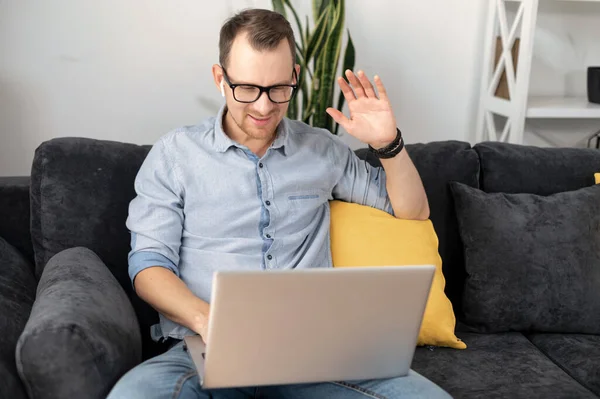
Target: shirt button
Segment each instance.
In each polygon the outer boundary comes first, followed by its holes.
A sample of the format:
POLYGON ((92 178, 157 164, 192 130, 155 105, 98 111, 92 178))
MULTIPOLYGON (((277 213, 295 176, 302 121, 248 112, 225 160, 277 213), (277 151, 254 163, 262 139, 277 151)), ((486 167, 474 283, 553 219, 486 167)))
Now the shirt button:
POLYGON ((263 163, 260 163, 258 164, 259 168, 263 168, 263 163))
POLYGON ((268 260, 272 260, 273 256, 272 258, 272 255, 269 254, 267 257, 268 260))
POLYGON ((269 206, 271 205, 271 202, 267 200, 265 203, 268 207, 269 206))
POLYGON ((266 234, 266 238, 270 239, 271 237, 271 235, 270 234, 266 234))

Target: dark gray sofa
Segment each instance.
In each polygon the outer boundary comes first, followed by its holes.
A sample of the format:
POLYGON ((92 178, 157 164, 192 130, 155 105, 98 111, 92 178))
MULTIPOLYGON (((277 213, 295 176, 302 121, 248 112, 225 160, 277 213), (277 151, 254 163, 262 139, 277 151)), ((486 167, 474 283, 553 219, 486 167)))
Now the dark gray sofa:
MULTIPOLYGON (((134 295, 127 271, 127 256, 130 238, 125 223, 129 202, 134 196, 133 180, 150 147, 80 138, 61 138, 45 142, 37 149, 30 177, 0 178, 0 236, 6 242, 0 246, 0 398, 52 397, 52 380, 70 386, 69 397, 104 397, 119 376, 136 363, 164 351, 166 345, 150 340, 149 328, 158 320, 156 312, 134 295), (68 370, 69 375, 51 375, 68 372, 54 364, 60 363, 60 348, 44 359, 48 368, 35 384, 17 373, 30 373, 25 367, 15 364, 25 362, 24 343, 20 342, 19 359, 15 358, 17 342, 26 325, 36 297, 44 296, 46 306, 51 285, 62 279, 66 291, 79 284, 88 284, 84 290, 93 291, 95 282, 86 280, 86 267, 93 263, 94 279, 102 280, 106 301, 94 294, 95 313, 86 315, 87 325, 106 325, 105 321, 93 319, 125 309, 118 326, 137 318, 138 331, 108 329, 94 345, 81 347, 78 351, 87 353, 96 373, 92 380, 84 366, 68 370), (130 341, 117 351, 123 356, 115 362, 115 351, 108 350, 121 339, 130 341), (90 252, 63 252, 77 247, 88 248, 90 252), (46 276, 44 270, 49 260, 54 274, 46 276), (129 319, 127 309, 132 307, 135 311, 129 319), (96 383, 95 391, 85 386, 96 383)), ((407 146, 423 181, 430 201, 431 218, 439 238, 439 249, 447 285, 446 290, 458 317, 457 334, 468 346, 467 350, 421 347, 416 350, 413 368, 441 386, 456 398, 500 397, 505 398, 600 398, 600 336, 591 334, 512 331, 481 333, 463 321, 463 294, 466 274, 464 250, 449 182, 457 182, 489 192, 526 193, 545 195, 574 190, 593 185, 593 174, 600 171, 600 151, 588 149, 545 149, 496 143, 483 143, 471 148, 467 142, 450 141, 407 146)), ((86 333, 77 320, 85 315, 74 315, 73 328, 62 332, 60 344, 49 334, 38 345, 69 345, 70 333, 80 338, 86 333)), ((359 149, 358 155, 377 165, 368 152, 359 149)), ((83 306, 69 308, 72 315, 80 309, 90 309, 83 306)))

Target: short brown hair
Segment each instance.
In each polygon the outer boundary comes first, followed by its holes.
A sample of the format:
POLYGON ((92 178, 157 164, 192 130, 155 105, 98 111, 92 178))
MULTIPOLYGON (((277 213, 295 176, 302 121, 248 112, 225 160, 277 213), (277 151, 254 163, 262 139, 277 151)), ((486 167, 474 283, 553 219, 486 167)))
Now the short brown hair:
POLYGON ((227 20, 220 30, 219 49, 219 61, 222 66, 226 67, 229 60, 229 56, 234 39, 241 33, 247 33, 249 41, 252 47, 258 51, 275 49, 283 39, 287 39, 290 47, 293 63, 295 66, 295 40, 293 31, 290 24, 282 14, 266 9, 248 9, 240 12, 227 20))

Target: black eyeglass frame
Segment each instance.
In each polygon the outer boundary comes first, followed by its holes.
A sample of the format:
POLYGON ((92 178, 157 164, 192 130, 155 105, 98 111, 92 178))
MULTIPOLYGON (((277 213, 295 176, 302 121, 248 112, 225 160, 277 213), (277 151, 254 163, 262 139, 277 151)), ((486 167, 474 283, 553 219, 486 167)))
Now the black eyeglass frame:
MULTIPOLYGON (((281 84, 269 86, 262 86, 251 84, 233 84, 230 80, 224 67, 221 66, 223 73, 224 80, 231 89, 233 94, 234 99, 238 102, 243 103, 252 103, 257 101, 262 95, 265 91, 267 94, 267 96, 271 102, 278 104, 282 104, 290 102, 293 98, 297 91, 298 86, 297 84, 283 85, 281 84), (236 98, 235 93, 235 88, 241 86, 251 87, 259 89, 259 93, 256 98, 252 101, 241 101, 236 98), (292 93, 289 100, 283 101, 275 101, 271 98, 270 94, 270 90, 274 88, 282 88, 281 87, 292 88, 292 93)), ((293 69, 292 75, 293 79, 295 77, 297 82, 297 76, 296 71, 297 70, 293 69)))

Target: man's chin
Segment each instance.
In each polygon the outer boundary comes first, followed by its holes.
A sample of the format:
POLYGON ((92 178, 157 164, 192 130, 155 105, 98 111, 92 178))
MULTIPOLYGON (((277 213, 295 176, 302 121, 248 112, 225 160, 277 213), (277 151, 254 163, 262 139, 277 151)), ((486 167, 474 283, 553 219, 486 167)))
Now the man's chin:
POLYGON ((244 129, 245 133, 250 137, 254 139, 261 140, 266 140, 272 138, 275 133, 275 129, 270 128, 268 129, 257 129, 253 127, 249 127, 244 129))
POLYGON ((250 123, 246 123, 244 127, 244 131, 251 137, 257 139, 267 139, 273 137, 276 131, 277 125, 276 123, 272 122, 264 126, 259 126, 253 125, 251 121, 247 121, 250 123))

